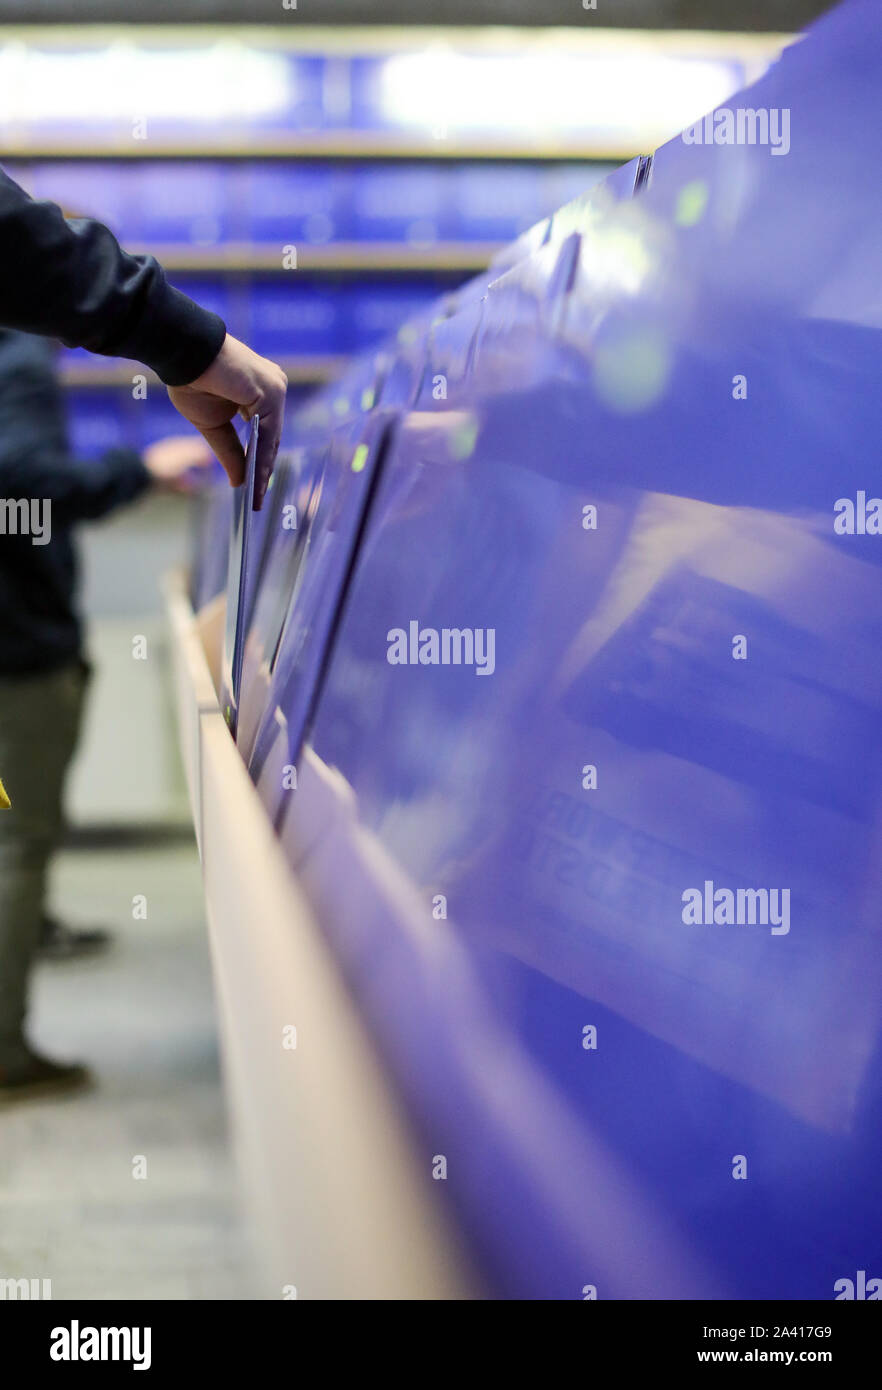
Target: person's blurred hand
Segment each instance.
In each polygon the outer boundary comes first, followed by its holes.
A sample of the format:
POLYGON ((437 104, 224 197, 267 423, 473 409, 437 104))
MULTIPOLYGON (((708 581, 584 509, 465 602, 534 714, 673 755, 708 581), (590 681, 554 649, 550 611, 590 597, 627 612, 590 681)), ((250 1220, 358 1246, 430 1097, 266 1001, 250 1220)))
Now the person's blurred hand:
POLYGON ((202 376, 187 386, 167 388, 175 408, 203 435, 235 486, 244 481, 244 451, 232 423, 237 413, 246 421, 256 415, 260 417, 255 486, 255 508, 259 508, 267 488, 280 441, 284 414, 287 379, 280 366, 260 356, 228 334, 218 356, 202 376))
POLYGON ((193 474, 196 470, 208 468, 213 464, 214 455, 204 440, 192 435, 167 437, 147 447, 143 453, 143 461, 156 484, 170 490, 187 492, 192 491, 195 485, 193 474))

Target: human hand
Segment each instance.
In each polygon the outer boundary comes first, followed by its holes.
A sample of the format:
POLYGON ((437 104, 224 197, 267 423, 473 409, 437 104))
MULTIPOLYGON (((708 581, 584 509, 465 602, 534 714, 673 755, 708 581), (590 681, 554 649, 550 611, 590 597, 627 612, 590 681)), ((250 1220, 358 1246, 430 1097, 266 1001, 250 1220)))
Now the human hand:
POLYGON ((172 491, 188 492, 193 490, 195 482, 191 475, 196 470, 208 468, 213 464, 214 456, 206 441, 191 434, 164 438, 147 447, 143 453, 143 462, 157 485, 172 491))
POLYGON ((228 333, 217 358, 202 375, 187 386, 169 387, 168 394, 176 408, 203 436, 226 471, 233 486, 242 484, 245 473, 245 454, 232 422, 237 413, 246 421, 257 415, 261 418, 257 452, 254 508, 259 511, 268 485, 281 436, 288 379, 279 366, 255 353, 228 333))

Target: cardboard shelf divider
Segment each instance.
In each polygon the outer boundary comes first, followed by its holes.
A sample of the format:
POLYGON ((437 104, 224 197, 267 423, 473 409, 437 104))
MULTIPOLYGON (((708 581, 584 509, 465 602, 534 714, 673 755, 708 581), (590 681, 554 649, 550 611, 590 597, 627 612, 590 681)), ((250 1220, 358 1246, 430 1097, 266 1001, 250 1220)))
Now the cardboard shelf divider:
POLYGON ((226 1089, 238 1164, 257 1239, 259 1297, 329 1299, 453 1299, 468 1296, 468 1280, 456 1253, 458 1242, 442 1213, 431 1179, 431 1153, 421 1150, 311 908, 288 863, 224 721, 212 677, 223 627, 222 603, 194 615, 180 572, 166 578, 165 595, 172 642, 179 729, 201 859, 226 1089))

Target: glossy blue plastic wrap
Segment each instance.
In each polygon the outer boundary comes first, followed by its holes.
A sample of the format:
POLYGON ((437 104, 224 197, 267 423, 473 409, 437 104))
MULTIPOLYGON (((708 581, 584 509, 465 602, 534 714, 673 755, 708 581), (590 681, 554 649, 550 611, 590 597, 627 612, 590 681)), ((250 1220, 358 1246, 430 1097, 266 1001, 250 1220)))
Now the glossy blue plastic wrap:
POLYGON ((641 1298, 834 1299, 858 1273, 882 1278, 880 1079, 882 831, 882 474, 882 186, 875 167, 882 119, 882 25, 872 0, 854 0, 820 22, 724 114, 622 170, 508 249, 488 274, 441 303, 297 418, 301 455, 285 486, 306 500, 291 534, 269 531, 242 681, 243 754, 411 1112, 428 1181, 441 1190, 492 1295, 527 1299, 641 1298), (705 143, 739 124, 755 141, 705 143))

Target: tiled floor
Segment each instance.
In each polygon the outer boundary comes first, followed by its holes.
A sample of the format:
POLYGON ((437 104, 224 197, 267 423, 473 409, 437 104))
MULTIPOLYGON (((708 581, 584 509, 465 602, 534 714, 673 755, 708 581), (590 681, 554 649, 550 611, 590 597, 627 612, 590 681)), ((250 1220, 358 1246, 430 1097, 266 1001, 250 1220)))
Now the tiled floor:
POLYGON ((0 1278, 51 1278, 53 1298, 235 1299, 255 1296, 225 1131, 198 863, 194 846, 187 844, 158 848, 71 851, 59 859, 53 897, 60 914, 73 921, 105 924, 114 930, 114 947, 92 961, 41 966, 34 993, 32 1037, 50 1055, 88 1061, 97 1075, 95 1090, 63 1101, 22 1104, 0 1112, 0 1278), (146 896, 146 919, 133 920, 134 896, 146 896), (146 1159, 146 1179, 132 1176, 137 1157, 146 1159))

